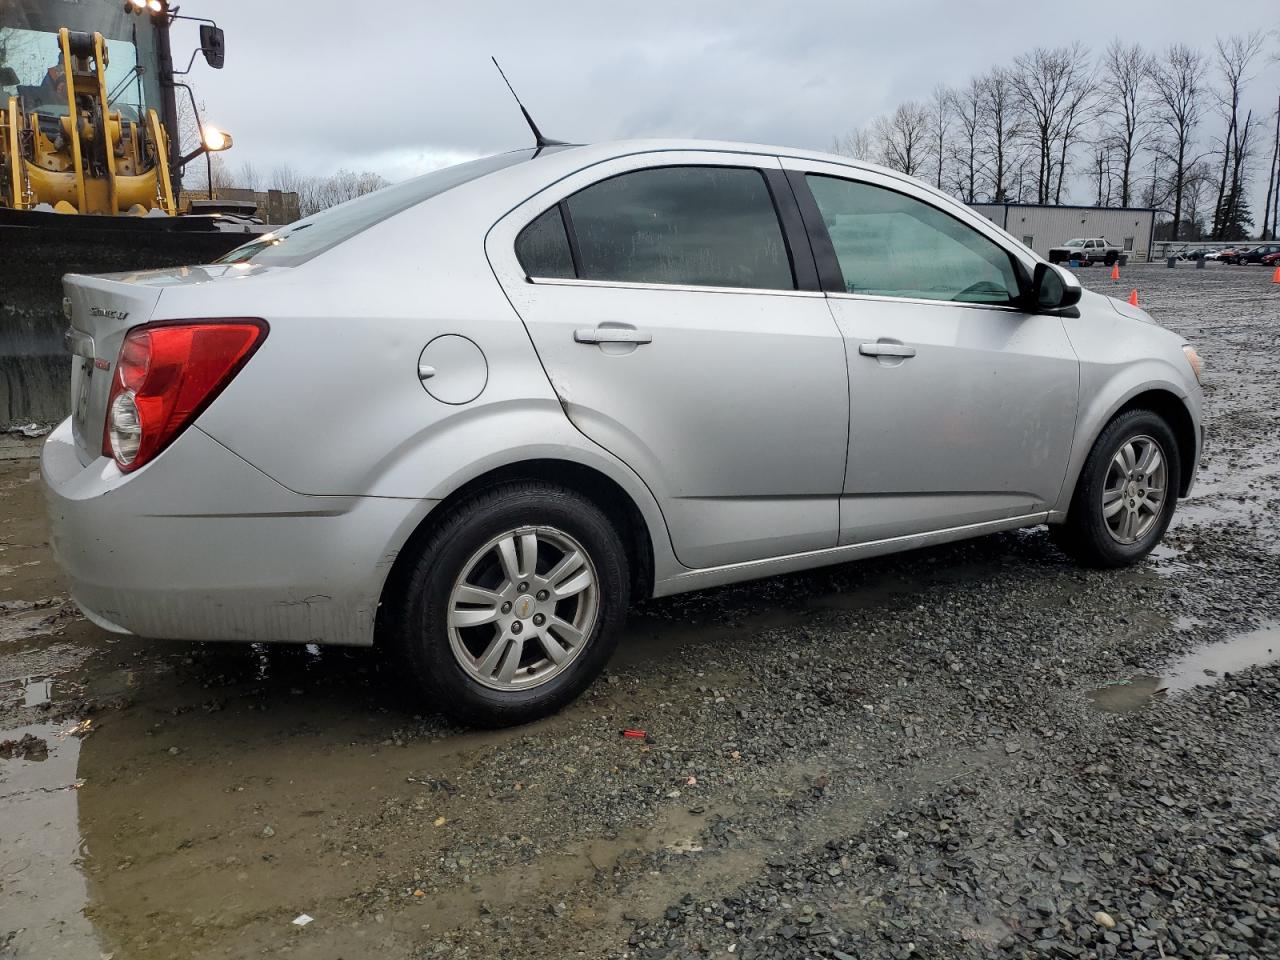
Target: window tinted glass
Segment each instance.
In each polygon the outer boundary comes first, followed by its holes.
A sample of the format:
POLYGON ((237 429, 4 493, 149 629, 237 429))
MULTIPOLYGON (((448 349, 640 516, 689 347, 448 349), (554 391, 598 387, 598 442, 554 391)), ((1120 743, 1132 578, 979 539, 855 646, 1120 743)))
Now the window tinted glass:
POLYGON ((515 246, 516 255, 527 276, 549 278, 574 278, 575 274, 570 248, 559 205, 549 209, 525 227, 518 235, 515 246))
POLYGON ((221 263, 249 262, 287 266, 298 265, 370 227, 438 194, 530 158, 532 151, 522 150, 481 159, 444 168, 345 202, 260 237, 232 250, 215 262, 221 263))
POLYGON ((763 174, 754 169, 703 167, 668 167, 632 172, 589 186, 566 201, 577 244, 582 279, 594 280, 752 288, 795 289, 786 245, 763 174))
POLYGON ((837 178, 814 175, 806 177, 834 244, 847 292, 971 303, 1008 304, 1020 294, 1017 278, 1010 256, 999 246, 956 219, 923 202, 891 190, 837 178))

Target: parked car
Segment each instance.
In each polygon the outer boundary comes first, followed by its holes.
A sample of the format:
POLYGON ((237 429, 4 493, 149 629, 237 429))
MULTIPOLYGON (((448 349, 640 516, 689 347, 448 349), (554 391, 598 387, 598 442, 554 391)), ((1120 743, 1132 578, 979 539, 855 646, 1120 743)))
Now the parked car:
POLYGON ((521 723, 567 704, 603 669, 632 599, 661 596, 1046 523, 1058 545, 1087 565, 1117 568, 1143 559, 1158 542, 1195 477, 1201 447, 1199 361, 1192 347, 1137 308, 1088 290, 980 215, 909 177, 833 155, 741 144, 653 141, 522 150, 437 171, 344 204, 244 244, 215 265, 66 279, 74 415, 51 432, 41 455, 55 550, 84 614, 107 630, 156 638, 390 645, 418 680, 423 704, 475 725, 521 723))
POLYGON ((1263 263, 1265 257, 1280 251, 1280 244, 1263 244, 1247 249, 1238 249, 1234 252, 1230 262, 1239 265, 1259 264, 1263 263))
POLYGON ((1216 255, 1211 251, 1201 248, 1191 250, 1179 255, 1179 258, 1184 260, 1193 261, 1204 259, 1216 259, 1216 255))
POLYGON ((1263 265, 1270 266, 1275 266, 1280 265, 1280 250, 1276 250, 1264 256, 1261 261, 1263 265))
POLYGON ((1083 265, 1088 265, 1093 262, 1102 261, 1108 266, 1113 265, 1120 257, 1123 251, 1119 246, 1108 242, 1105 238, 1077 238, 1069 240, 1064 244, 1050 249, 1049 256, 1050 263, 1059 263, 1074 260, 1078 261, 1083 265))

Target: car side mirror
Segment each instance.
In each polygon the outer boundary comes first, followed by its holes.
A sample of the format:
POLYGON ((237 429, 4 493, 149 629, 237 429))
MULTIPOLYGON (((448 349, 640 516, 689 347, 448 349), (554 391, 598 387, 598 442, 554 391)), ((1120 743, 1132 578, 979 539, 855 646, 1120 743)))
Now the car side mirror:
POLYGON ((223 29, 211 24, 200 24, 199 31, 201 50, 209 66, 215 69, 220 69, 224 66, 225 56, 225 37, 223 29))
POLYGON ((1078 303, 1082 295, 1082 288, 1077 278, 1067 270, 1055 264, 1041 262, 1036 265, 1033 280, 1033 297, 1036 307, 1041 310, 1050 311, 1070 307, 1078 303))

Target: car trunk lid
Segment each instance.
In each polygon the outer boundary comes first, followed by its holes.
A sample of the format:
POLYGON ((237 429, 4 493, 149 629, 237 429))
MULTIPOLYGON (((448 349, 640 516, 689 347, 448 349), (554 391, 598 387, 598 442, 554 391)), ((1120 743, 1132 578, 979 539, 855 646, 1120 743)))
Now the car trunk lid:
POLYGON ((117 358, 127 330, 151 320, 162 292, 162 286, 133 282, 133 273, 110 276, 67 275, 63 281, 70 322, 65 338, 65 346, 72 355, 71 394, 72 425, 78 455, 84 465, 101 454, 106 405, 117 358))

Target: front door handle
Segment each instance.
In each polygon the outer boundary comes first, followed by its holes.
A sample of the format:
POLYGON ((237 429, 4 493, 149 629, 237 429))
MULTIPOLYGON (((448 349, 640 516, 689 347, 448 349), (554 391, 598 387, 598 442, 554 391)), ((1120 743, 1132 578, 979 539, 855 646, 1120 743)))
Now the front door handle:
POLYGON ((875 342, 866 342, 859 345, 859 353, 866 356, 881 357, 909 358, 916 356, 916 350, 913 346, 897 343, 875 342))
POLYGON ((652 342, 652 335, 635 329, 615 327, 580 328, 574 331, 574 338, 575 342, 586 344, 618 343, 629 344, 647 344, 652 342))

